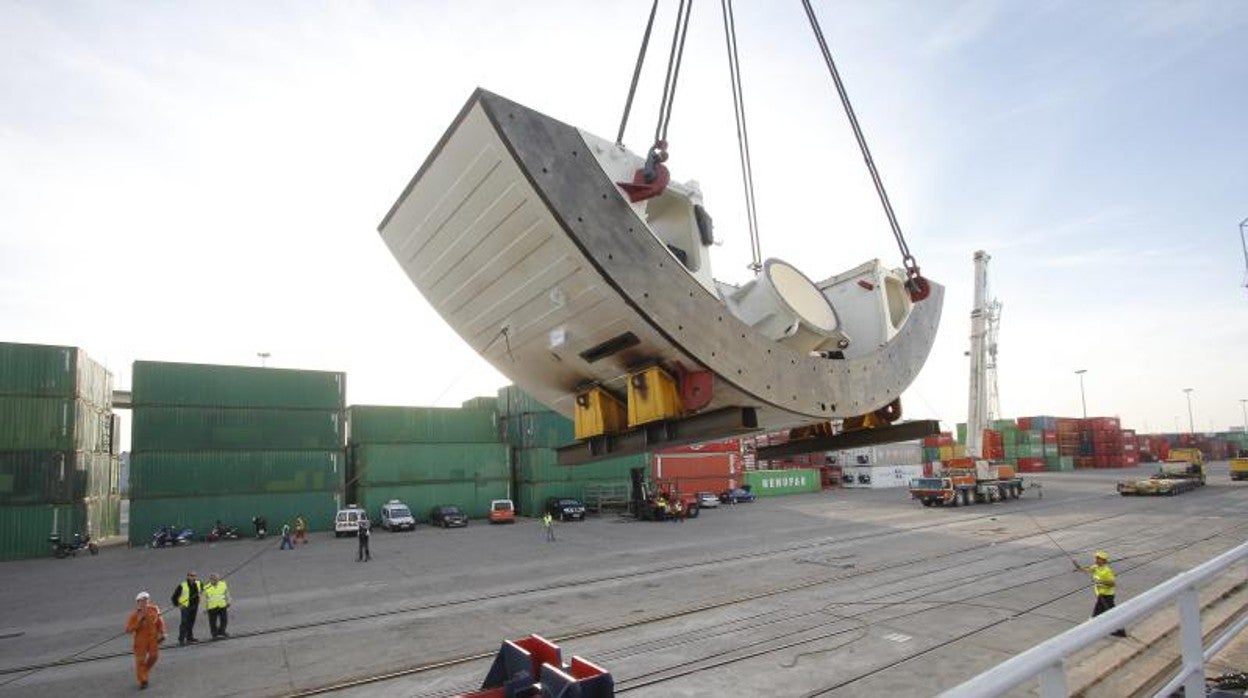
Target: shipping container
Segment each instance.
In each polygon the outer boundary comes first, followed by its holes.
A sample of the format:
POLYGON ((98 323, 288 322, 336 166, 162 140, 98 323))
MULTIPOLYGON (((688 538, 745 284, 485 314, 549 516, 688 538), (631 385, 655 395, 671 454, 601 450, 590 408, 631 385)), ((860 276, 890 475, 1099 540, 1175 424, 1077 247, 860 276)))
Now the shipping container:
POLYGON ((78 399, 98 408, 109 408, 112 398, 112 376, 104 367, 90 359, 82 350, 72 347, 9 343, 0 343, 0 395, 13 395, 33 397, 56 397, 78 399))
POLYGON ((345 404, 345 373, 333 372, 252 367, 143 361, 133 363, 132 402, 136 406, 224 407, 286 409, 342 410, 345 404))
MULTIPOLYGON (((839 463, 848 465, 901 464, 920 464, 924 462, 925 450, 920 441, 910 441, 848 449, 840 452, 836 459, 839 463)), ((955 452, 965 449, 958 444, 944 447, 935 447, 931 454, 936 457, 931 460, 941 460, 941 454, 947 452, 952 457, 958 457, 955 452)))
POLYGON ((717 494, 740 484, 742 473, 739 454, 727 452, 702 454, 690 453, 654 453, 653 460, 652 479, 669 483, 680 492, 710 491, 717 494))
POLYGON ((365 405, 354 405, 348 408, 351 442, 365 444, 392 443, 500 443, 496 413, 490 410, 470 410, 459 408, 374 406, 365 405))
POLYGON ((922 477, 932 469, 922 464, 888 465, 881 464, 869 466, 854 466, 844 474, 844 486, 848 488, 863 489, 908 488, 912 479, 922 477))
POLYGON ((554 497, 577 499, 586 505, 588 511, 593 512, 592 504, 588 499, 588 490, 600 491, 604 488, 611 488, 623 493, 630 492, 631 480, 625 477, 553 482, 516 482, 512 498, 521 516, 536 517, 542 515, 547 499, 554 497))
POLYGON ((177 407, 135 407, 132 412, 132 451, 247 450, 334 450, 342 447, 344 434, 342 413, 334 410, 177 407))
POLYGON ((511 480, 510 451, 508 445, 495 443, 465 443, 431 444, 356 444, 351 447, 350 479, 360 485, 437 483, 511 480))
POLYGON ((80 468, 80 453, 69 451, 18 451, 14 452, 0 452, 0 505, 59 503, 71 503, 87 495, 87 471, 80 468))
POLYGON ((0 560, 51 556, 50 534, 57 532, 63 540, 71 540, 73 533, 87 533, 84 506, 79 504, 48 504, 0 507, 0 560))
POLYGON ((241 494, 312 492, 317 491, 342 492, 346 477, 345 454, 343 450, 303 451, 152 451, 132 453, 130 460, 130 490, 132 499, 241 494))
POLYGON ((526 413, 547 412, 554 411, 514 385, 508 385, 499 389, 497 397, 497 411, 500 415, 507 416, 526 413))
POLYGON ((100 497, 88 497, 82 501, 87 530, 96 540, 119 535, 120 501, 119 494, 100 497))
POLYGON ((554 412, 533 413, 513 414, 509 416, 501 417, 500 429, 507 443, 517 448, 555 448, 569 444, 575 441, 574 421, 554 412))
POLYGON ((437 505, 454 505, 459 507, 471 518, 485 518, 488 514, 492 500, 510 498, 511 491, 510 482, 506 479, 415 484, 358 486, 354 502, 365 508, 372 519, 379 519, 381 505, 393 499, 399 500, 408 505, 418 522, 428 523, 430 510, 437 505))
POLYGON ((551 449, 516 449, 515 453, 515 478, 517 482, 549 483, 600 480, 628 479, 632 468, 641 467, 650 470, 651 455, 647 453, 635 454, 609 459, 605 459, 581 465, 567 466, 558 465, 556 452, 551 449))
POLYGON ((495 396, 482 396, 468 399, 461 404, 462 408, 470 410, 486 410, 494 412, 498 412, 498 398, 495 396))
POLYGON ((749 471, 744 474, 745 484, 751 485, 751 492, 757 496, 770 496, 794 494, 809 492, 816 492, 821 490, 821 477, 819 471, 815 469, 800 470, 796 469, 789 470, 763 470, 749 471))
POLYGON ((670 447, 655 451, 655 455, 664 454, 694 454, 717 453, 733 453, 740 454, 742 450, 742 443, 740 439, 735 438, 726 440, 670 447))
POLYGON ((0 396, 0 450, 7 451, 26 450, 107 451, 111 444, 111 413, 81 400, 68 398, 0 396))
POLYGON ((332 530, 334 516, 342 504, 342 495, 324 490, 319 492, 250 494, 235 494, 218 496, 139 499, 130 501, 129 538, 133 546, 150 544, 153 532, 164 526, 190 526, 198 537, 206 534, 219 519, 225 525, 235 526, 246 535, 253 530, 251 519, 258 515, 266 518, 270 535, 280 530, 283 523, 292 522, 296 516, 303 516, 312 531, 332 530))

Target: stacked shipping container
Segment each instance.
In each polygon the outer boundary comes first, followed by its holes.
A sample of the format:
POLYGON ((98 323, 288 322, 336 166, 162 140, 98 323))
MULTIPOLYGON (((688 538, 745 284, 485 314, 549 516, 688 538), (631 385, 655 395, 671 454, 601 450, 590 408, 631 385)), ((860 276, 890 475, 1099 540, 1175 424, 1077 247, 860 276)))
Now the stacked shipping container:
POLYGON ((48 536, 55 531, 67 540, 78 531, 99 538, 117 534, 119 514, 118 477, 114 418, 111 412, 112 376, 78 348, 9 343, 0 343, 0 559, 31 557, 49 553, 48 536))
MULTIPOLYGON (((843 450, 834 453, 833 457, 841 467, 843 485, 848 488, 884 488, 909 486, 910 480, 925 475, 923 460, 929 448, 938 454, 941 445, 924 446, 918 440, 843 450)), ((937 444, 941 437, 932 437, 931 443, 937 444)), ((952 435, 941 435, 951 440, 952 435)), ((953 449, 948 446, 950 455, 953 449)))
POLYGON ((511 471, 508 447, 498 439, 498 417, 488 404, 480 404, 473 400, 474 408, 354 406, 349 408, 349 490, 353 501, 366 508, 375 519, 382 504, 394 498, 409 505, 418 521, 425 521, 434 505, 457 505, 471 517, 487 516, 491 500, 509 498, 511 471))
POLYGON ((297 516, 303 516, 311 530, 331 529, 334 513, 341 504, 345 472, 344 434, 345 374, 336 372, 137 361, 133 370, 133 422, 130 467, 131 478, 130 541, 138 545, 148 541, 153 531, 163 525, 190 526, 198 533, 206 533, 217 520, 243 528, 257 514, 268 519, 271 531, 297 516))

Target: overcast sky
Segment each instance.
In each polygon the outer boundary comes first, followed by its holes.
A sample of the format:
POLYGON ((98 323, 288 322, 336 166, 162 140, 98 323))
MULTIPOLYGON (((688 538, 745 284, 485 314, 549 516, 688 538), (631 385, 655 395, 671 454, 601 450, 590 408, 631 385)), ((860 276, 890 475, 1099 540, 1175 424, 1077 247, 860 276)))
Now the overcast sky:
MULTIPOLYGON (((481 86, 607 138, 615 134, 650 2, 32 2, 0 2, 0 340, 80 345, 128 387, 133 359, 258 364, 257 352, 271 352, 270 365, 347 371, 351 403, 454 405, 507 383, 440 321, 389 255, 375 227, 475 87, 481 86)), ((1004 415, 1080 414, 1078 369, 1085 368, 1089 415, 1117 415, 1139 431, 1187 430, 1187 386, 1198 431, 1242 424, 1240 398, 1248 398, 1248 292, 1237 224, 1248 215, 1248 5, 1239 0, 1188 2, 975 1, 825 2, 815 4, 911 246, 926 275, 948 286, 941 332, 923 373, 903 398, 907 417, 964 421, 973 251, 988 250, 993 293, 1005 304, 1000 336, 1000 395, 1004 415)), ((764 256, 792 260, 812 278, 823 278, 874 257, 898 265, 898 253, 799 3, 738 2, 736 16, 764 256)), ((713 262, 720 279, 743 282, 749 260, 719 3, 696 4, 669 135, 673 176, 700 181, 723 244, 713 262)), ((641 152, 652 138, 675 2, 665 1, 625 143, 641 152)))

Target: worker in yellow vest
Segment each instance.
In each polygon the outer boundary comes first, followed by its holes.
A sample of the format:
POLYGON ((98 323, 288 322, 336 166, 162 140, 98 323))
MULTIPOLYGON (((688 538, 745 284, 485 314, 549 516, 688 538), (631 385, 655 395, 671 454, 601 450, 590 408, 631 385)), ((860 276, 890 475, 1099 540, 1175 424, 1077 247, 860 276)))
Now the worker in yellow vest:
POLYGON ((215 573, 210 575, 209 582, 204 586, 202 591, 208 615, 208 619, 212 640, 230 637, 226 629, 228 622, 228 611, 231 601, 227 583, 215 573))
MULTIPOLYGON (((1116 585, 1116 575, 1108 563, 1108 557, 1107 553, 1099 551, 1094 554, 1094 565, 1089 567, 1080 566, 1075 562, 1075 568, 1091 575, 1096 600, 1092 616, 1095 617, 1115 607, 1116 585)), ((1119 637, 1126 637, 1125 629, 1119 629, 1110 634, 1119 637)))
POLYGON ((189 571, 185 580, 175 588, 171 597, 171 603, 180 610, 179 639, 179 645, 183 646, 189 643, 197 643, 198 641, 194 636, 193 627, 196 620, 202 589, 202 583, 198 581, 195 571, 189 571))

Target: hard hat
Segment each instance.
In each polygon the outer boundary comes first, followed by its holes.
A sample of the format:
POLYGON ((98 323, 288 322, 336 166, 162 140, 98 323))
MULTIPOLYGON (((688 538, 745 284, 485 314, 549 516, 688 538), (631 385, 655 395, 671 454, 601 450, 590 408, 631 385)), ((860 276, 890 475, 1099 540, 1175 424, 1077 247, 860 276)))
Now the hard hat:
POLYGON ((1102 551, 1095 552, 1094 558, 1097 559, 1108 560, 1108 554, 1102 551))
POLYGON ((137 601, 150 599, 150 594, 146 591, 142 591, 137 595, 135 600, 137 601))

